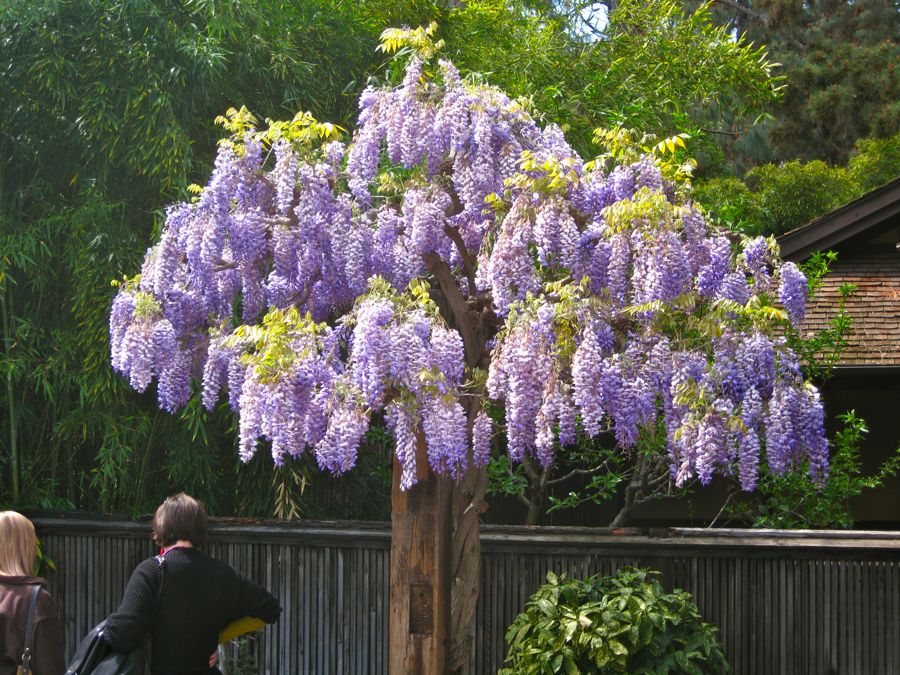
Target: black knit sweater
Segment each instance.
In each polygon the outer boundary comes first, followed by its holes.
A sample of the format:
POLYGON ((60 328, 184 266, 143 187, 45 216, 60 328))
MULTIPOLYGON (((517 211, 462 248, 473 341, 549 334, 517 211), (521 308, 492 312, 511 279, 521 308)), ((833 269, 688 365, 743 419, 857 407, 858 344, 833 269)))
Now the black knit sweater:
POLYGON ((226 564, 205 555, 195 548, 175 548, 166 553, 164 574, 155 557, 143 561, 134 571, 127 585, 121 606, 107 620, 104 637, 108 644, 118 651, 131 651, 141 644, 148 632, 152 635, 151 669, 154 675, 193 674, 199 675, 218 672, 208 666, 209 657, 216 649, 218 632, 232 621, 247 616, 257 617, 267 623, 274 623, 279 617, 281 609, 276 599, 264 589, 242 577, 226 564), (162 579, 162 588, 157 608, 157 594, 162 579))

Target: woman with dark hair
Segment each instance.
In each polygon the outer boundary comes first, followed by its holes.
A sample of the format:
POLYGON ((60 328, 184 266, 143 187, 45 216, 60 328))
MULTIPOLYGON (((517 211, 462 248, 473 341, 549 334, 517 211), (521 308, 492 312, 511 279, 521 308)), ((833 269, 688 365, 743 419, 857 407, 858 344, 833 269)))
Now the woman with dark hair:
POLYGON ((205 543, 208 518, 202 503, 183 493, 168 498, 157 510, 152 523, 152 538, 161 548, 161 555, 141 562, 129 579, 121 605, 107 620, 103 633, 104 640, 116 651, 129 652, 141 645, 147 635, 151 635, 151 672, 155 675, 206 675, 219 672, 211 655, 217 650, 219 632, 233 621, 246 617, 253 617, 271 625, 279 618, 281 609, 276 599, 264 589, 241 576, 226 564, 203 554, 198 548, 205 543))
POLYGON ((62 632, 57 613, 43 578, 33 576, 37 554, 37 540, 33 524, 25 517, 14 511, 2 511, 0 515, 0 675, 14 675, 22 662, 25 646, 30 602, 34 589, 38 588, 33 618, 30 672, 34 675, 61 675, 64 671, 62 632))

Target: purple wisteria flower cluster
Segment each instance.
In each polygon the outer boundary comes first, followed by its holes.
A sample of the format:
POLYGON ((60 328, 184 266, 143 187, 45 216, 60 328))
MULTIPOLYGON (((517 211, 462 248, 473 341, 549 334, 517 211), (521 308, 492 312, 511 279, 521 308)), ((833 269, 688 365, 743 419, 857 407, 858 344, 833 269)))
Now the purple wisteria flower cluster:
POLYGON ((321 468, 338 474, 351 468, 373 415, 382 414, 395 439, 403 490, 415 484, 417 448, 423 443, 431 470, 452 477, 489 460, 494 433, 504 431, 512 460, 532 456, 545 466, 580 433, 593 437, 608 431, 624 452, 640 444, 644 431, 663 428, 673 482, 709 481, 716 472, 736 476, 747 490, 754 487, 762 460, 776 473, 805 461, 816 480, 826 476, 828 456, 819 393, 802 378, 795 356, 779 335, 778 323, 803 321, 807 292, 805 276, 793 263, 781 263, 770 241, 759 238, 737 245, 712 227, 650 156, 607 170, 583 162, 554 125, 542 129, 521 104, 495 88, 467 83, 447 60, 433 67, 414 55, 399 86, 365 90, 361 97, 359 123, 351 143, 313 143, 249 130, 221 146, 209 181, 194 201, 170 206, 158 243, 148 250, 140 275, 122 285, 109 315, 112 364, 140 392, 156 378, 160 406, 174 412, 188 401, 195 380, 207 409, 216 406, 223 391, 240 418, 240 456, 247 460, 265 438, 276 463, 312 449, 321 468), (503 408, 503 422, 487 413, 503 408))

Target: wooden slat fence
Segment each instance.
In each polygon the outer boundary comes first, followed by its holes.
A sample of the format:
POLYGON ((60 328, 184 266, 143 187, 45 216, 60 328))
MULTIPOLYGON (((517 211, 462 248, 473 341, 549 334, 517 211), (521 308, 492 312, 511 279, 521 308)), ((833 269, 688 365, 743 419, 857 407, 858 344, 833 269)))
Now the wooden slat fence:
MULTIPOLYGON (((837 675, 900 673, 900 532, 807 532, 671 529, 649 535, 582 528, 485 527, 482 534, 483 554, 481 597, 476 619, 472 673, 495 673, 502 664, 505 630, 549 570, 580 576, 611 572, 625 564, 660 569, 666 588, 681 587, 693 593, 704 619, 718 626, 727 656, 737 674, 837 675)), ((258 524, 213 522, 207 551, 268 588, 280 598, 285 610, 279 623, 268 629, 254 647, 260 674, 378 674, 387 673, 388 577, 390 534, 388 525, 351 523, 258 524)), ((64 620, 68 653, 72 652, 79 638, 117 606, 131 570, 153 552, 147 523, 36 516, 35 522, 47 553, 59 567, 49 580, 64 620)))
POLYGON ((624 565, 647 566, 661 571, 666 588, 680 587, 693 593, 704 619, 718 626, 726 654, 736 674, 802 675, 900 673, 900 532, 871 533, 672 529, 660 538, 625 533, 619 536, 572 528, 556 528, 550 532, 509 527, 497 532, 487 528, 484 537, 482 597, 476 624, 475 673, 495 673, 504 649, 503 632, 549 569, 580 577, 596 573, 609 574, 624 565))

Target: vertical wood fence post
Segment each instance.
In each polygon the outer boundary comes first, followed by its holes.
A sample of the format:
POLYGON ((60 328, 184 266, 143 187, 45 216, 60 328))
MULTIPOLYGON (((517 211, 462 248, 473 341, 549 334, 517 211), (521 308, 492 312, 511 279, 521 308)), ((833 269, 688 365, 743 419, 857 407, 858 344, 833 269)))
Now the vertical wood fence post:
POLYGON ((442 675, 446 672, 447 639, 449 624, 449 565, 450 481, 432 474, 429 467, 424 439, 420 432, 418 436, 416 459, 418 483, 406 492, 400 490, 401 465, 394 459, 392 495, 392 533, 390 559, 389 672, 413 675, 442 675))

